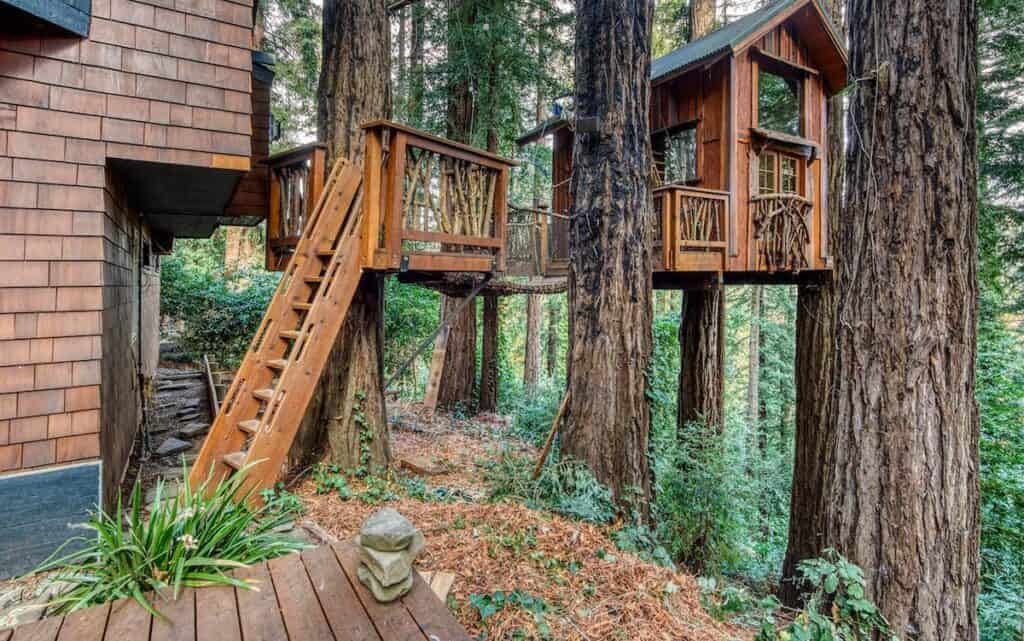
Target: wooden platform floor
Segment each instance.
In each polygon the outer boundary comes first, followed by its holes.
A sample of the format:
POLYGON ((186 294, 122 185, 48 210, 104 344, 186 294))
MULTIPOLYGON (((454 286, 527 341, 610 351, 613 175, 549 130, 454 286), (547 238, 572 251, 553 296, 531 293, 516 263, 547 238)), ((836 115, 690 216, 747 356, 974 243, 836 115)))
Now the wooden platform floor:
POLYGON ((414 573, 414 585, 410 593, 397 602, 380 605, 357 580, 358 552, 353 544, 341 543, 312 549, 237 571, 236 576, 260 582, 257 590, 238 589, 228 586, 184 590, 178 601, 156 599, 153 604, 167 619, 153 617, 133 600, 126 599, 61 616, 47 618, 10 630, 0 631, 0 641, 472 641, 420 575, 414 573))

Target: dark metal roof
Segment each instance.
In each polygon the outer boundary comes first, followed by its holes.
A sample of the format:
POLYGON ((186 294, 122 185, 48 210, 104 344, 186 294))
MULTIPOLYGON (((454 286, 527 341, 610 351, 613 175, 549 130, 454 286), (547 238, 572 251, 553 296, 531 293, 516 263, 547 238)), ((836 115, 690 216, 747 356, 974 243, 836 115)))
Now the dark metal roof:
POLYGON ((651 80, 656 81, 694 63, 709 59, 724 52, 733 50, 734 47, 756 32, 777 16, 801 0, 777 0, 771 4, 726 25, 708 35, 679 48, 653 61, 651 69, 651 80))
POLYGON ((569 120, 563 115, 558 115, 550 117, 523 134, 516 140, 516 144, 521 147, 543 137, 568 124, 569 120))

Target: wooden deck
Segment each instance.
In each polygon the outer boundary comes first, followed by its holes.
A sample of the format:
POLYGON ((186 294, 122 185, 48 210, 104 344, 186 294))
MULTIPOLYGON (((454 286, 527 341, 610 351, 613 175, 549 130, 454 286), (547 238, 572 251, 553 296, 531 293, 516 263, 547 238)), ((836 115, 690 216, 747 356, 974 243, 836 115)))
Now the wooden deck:
POLYGON ((356 578, 358 548, 345 542, 286 556, 236 572, 237 576, 259 582, 258 590, 215 587, 185 590, 177 601, 157 599, 154 604, 167 620, 153 617, 133 600, 126 599, 62 616, 51 617, 10 630, 0 631, 1 641, 471 641, 467 632, 460 626, 422 578, 416 573, 411 593, 391 604, 379 604, 356 578))

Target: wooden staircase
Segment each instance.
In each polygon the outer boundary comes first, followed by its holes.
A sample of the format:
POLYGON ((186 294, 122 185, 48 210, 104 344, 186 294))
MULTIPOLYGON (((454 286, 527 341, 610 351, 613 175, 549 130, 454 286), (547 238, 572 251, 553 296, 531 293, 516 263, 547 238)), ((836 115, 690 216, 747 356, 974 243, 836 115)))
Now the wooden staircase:
POLYGON ((348 310, 362 274, 361 235, 363 169, 340 160, 329 176, 244 361, 224 399, 209 434, 193 467, 190 480, 194 487, 210 478, 214 483, 236 470, 251 464, 245 487, 269 487, 278 477, 348 310))

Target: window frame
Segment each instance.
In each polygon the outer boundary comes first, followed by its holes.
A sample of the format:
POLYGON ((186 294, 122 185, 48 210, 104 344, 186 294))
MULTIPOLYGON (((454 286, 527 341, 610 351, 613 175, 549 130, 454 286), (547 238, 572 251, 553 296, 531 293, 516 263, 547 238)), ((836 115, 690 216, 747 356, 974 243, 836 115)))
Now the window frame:
POLYGON ((692 186, 699 185, 702 181, 701 163, 702 159, 700 140, 700 119, 694 119, 652 132, 651 136, 653 161, 662 184, 674 184, 692 186), (668 147, 667 143, 670 138, 684 131, 693 131, 694 139, 693 167, 694 171, 693 176, 685 178, 681 181, 667 181, 665 174, 665 158, 668 147))
POLYGON ((762 196, 774 194, 790 194, 805 197, 803 177, 806 170, 801 161, 800 157, 774 149, 767 148, 757 153, 757 191, 756 196, 762 196), (761 164, 768 158, 772 158, 773 162, 772 179, 771 191, 765 191, 763 178, 766 174, 761 164), (794 191, 784 191, 783 165, 792 162, 794 187, 794 191))

